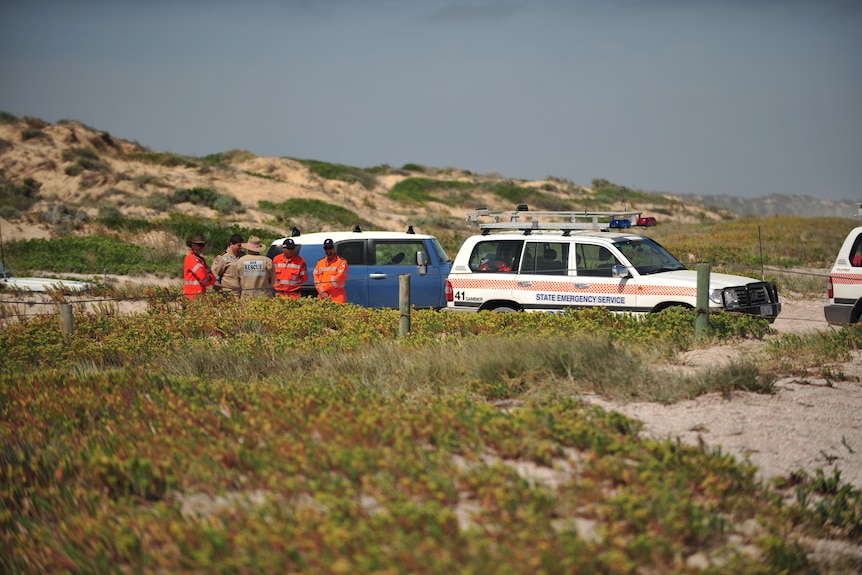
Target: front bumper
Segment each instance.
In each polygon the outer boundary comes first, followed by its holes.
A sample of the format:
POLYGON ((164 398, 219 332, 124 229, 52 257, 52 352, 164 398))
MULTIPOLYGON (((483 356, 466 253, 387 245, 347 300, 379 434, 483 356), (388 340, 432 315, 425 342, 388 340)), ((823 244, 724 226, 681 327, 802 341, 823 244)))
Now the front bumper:
POLYGON ((759 282, 741 286, 725 288, 721 291, 725 311, 752 315, 762 317, 772 322, 779 314, 782 306, 778 300, 778 289, 773 282, 759 282))
POLYGON ((763 304, 755 306, 745 307, 725 308, 725 311, 736 313, 741 313, 761 317, 768 320, 771 324, 776 319, 780 312, 782 307, 780 303, 771 303, 769 304, 763 304))

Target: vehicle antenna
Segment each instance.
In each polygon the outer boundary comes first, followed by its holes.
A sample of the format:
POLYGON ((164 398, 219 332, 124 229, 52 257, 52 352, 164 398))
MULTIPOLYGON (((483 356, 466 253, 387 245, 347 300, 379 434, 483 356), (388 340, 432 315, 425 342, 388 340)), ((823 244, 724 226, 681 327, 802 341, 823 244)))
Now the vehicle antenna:
POLYGON ((758 226, 759 246, 760 252, 761 274, 761 281, 765 281, 765 273, 763 259, 763 252, 762 241, 761 228, 762 227, 758 226))

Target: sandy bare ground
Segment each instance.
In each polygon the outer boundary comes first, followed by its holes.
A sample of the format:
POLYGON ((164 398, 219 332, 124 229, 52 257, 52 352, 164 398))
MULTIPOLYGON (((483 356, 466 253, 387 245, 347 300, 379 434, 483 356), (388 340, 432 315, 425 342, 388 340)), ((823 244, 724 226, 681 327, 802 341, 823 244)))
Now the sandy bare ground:
MULTIPOLYGON (((696 444, 701 439, 708 445, 734 455, 740 460, 747 459, 759 468, 759 476, 764 479, 787 475, 804 468, 811 476, 820 468, 829 477, 837 467, 843 480, 862 488, 862 352, 857 351, 849 362, 832 366, 832 374, 843 374, 843 381, 836 377, 828 381, 818 374, 801 377, 785 377, 777 381, 778 392, 774 396, 735 391, 729 400, 716 393, 669 405, 636 402, 628 403, 610 402, 598 397, 586 397, 588 401, 620 412, 644 423, 643 434, 657 438, 678 438, 685 443, 696 444)), ((784 299, 782 313, 772 326, 780 333, 802 333, 831 329, 823 318, 823 307, 828 301, 824 299, 784 299)), ((740 348, 725 346, 688 352, 684 357, 684 365, 693 369, 717 367, 729 361, 743 359, 746 354, 756 353, 761 344, 751 347, 750 342, 740 348)))

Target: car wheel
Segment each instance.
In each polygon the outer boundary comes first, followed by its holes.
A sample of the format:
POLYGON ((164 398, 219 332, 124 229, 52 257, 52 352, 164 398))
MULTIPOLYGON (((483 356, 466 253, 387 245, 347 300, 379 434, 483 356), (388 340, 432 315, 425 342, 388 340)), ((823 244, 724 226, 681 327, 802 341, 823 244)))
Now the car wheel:
POLYGON ((500 312, 517 312, 521 310, 507 304, 503 304, 493 308, 489 311, 500 312))

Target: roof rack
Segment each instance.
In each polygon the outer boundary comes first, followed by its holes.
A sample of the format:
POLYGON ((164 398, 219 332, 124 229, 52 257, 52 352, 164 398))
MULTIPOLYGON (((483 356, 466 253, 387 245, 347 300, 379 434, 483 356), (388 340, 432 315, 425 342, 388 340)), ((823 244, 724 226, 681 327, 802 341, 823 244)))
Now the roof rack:
POLYGON ((594 230, 605 231, 631 227, 643 219, 640 212, 535 211, 529 211, 524 205, 520 205, 516 211, 491 211, 485 208, 479 208, 475 211, 467 214, 467 223, 470 228, 478 227, 485 236, 492 230, 522 230, 527 234, 534 230, 560 230, 566 232, 573 230, 594 230))

